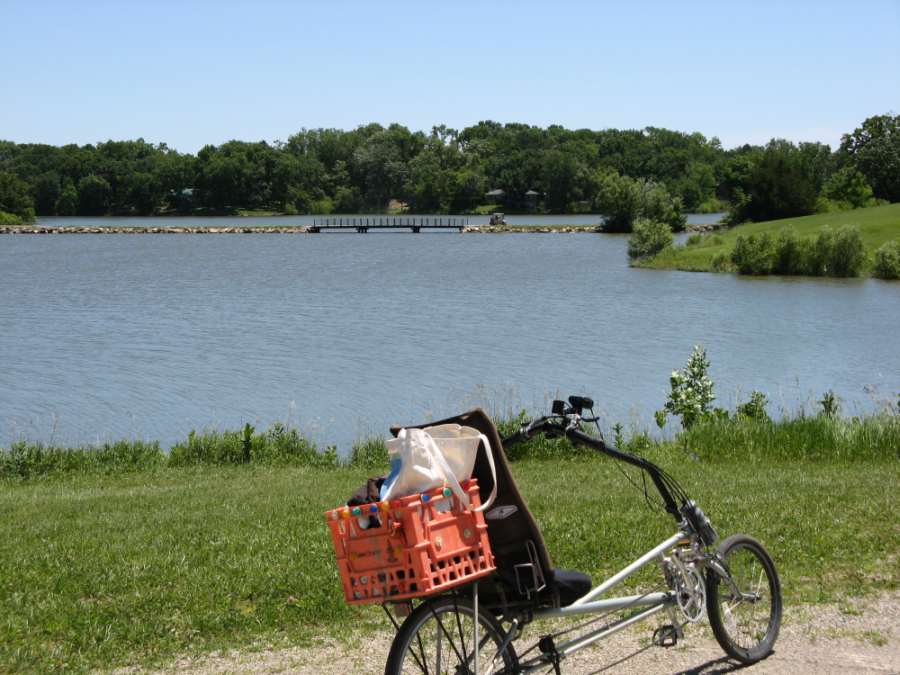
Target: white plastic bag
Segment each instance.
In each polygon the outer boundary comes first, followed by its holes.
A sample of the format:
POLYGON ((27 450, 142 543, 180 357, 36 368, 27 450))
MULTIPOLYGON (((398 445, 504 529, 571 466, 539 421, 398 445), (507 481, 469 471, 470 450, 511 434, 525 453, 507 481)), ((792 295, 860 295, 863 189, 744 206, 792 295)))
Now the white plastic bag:
POLYGON ((492 504, 496 496, 496 472, 493 457, 488 439, 473 428, 454 424, 446 424, 420 429, 402 429, 396 438, 387 441, 391 470, 380 491, 382 501, 443 486, 449 487, 465 506, 469 506, 469 498, 459 483, 471 477, 480 442, 484 444, 494 479, 491 495, 478 510, 484 510, 492 504))

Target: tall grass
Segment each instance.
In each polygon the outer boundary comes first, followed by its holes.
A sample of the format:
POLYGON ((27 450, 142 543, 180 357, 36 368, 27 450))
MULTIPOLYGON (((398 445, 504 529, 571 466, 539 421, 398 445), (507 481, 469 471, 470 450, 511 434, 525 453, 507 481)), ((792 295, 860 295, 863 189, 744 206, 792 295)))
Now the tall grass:
POLYGON ((706 460, 738 459, 751 460, 847 460, 900 459, 900 415, 883 412, 865 417, 842 418, 823 415, 798 417, 778 421, 749 419, 739 417, 726 420, 713 420, 691 428, 674 441, 706 460))
POLYGON ((144 470, 161 466, 166 463, 166 456, 161 450, 158 442, 122 440, 95 446, 70 448, 22 441, 14 443, 8 451, 0 451, 0 477, 29 478, 53 473, 120 472, 144 470))
POLYGON ((297 429, 277 423, 264 432, 258 433, 248 425, 241 431, 208 431, 201 433, 192 431, 185 442, 178 443, 172 447, 167 460, 170 466, 181 466, 201 464, 224 465, 249 463, 268 464, 293 464, 309 466, 336 466, 338 462, 336 450, 332 445, 321 452, 314 442, 301 434, 297 429))
MULTIPOLYGON (((342 465, 385 471, 388 465, 387 449, 382 437, 363 438, 355 442, 348 457, 340 459, 334 446, 321 448, 298 429, 277 423, 260 433, 248 425, 241 431, 192 431, 186 440, 175 444, 167 455, 156 442, 122 440, 97 446, 69 448, 24 442, 15 442, 8 451, 0 450, 0 478, 26 479, 51 474, 128 472, 169 467, 254 464, 335 467, 342 465)), ((734 459, 757 461, 771 459, 792 460, 900 459, 900 417, 890 409, 867 416, 847 418, 825 415, 785 418, 777 421, 751 419, 741 415, 712 419, 682 432, 675 439, 655 439, 642 430, 632 430, 631 435, 614 439, 621 447, 637 452, 687 450, 705 460, 734 459)), ((510 460, 567 458, 591 453, 587 449, 575 448, 564 438, 551 439, 540 436, 506 449, 510 460)), ((509 436, 527 420, 524 410, 517 416, 508 416, 496 423, 501 436, 509 436)))
POLYGON ((362 439, 353 444, 349 460, 350 466, 357 466, 369 468, 379 468, 383 469, 388 466, 388 452, 384 439, 377 437, 371 437, 366 439, 362 439))

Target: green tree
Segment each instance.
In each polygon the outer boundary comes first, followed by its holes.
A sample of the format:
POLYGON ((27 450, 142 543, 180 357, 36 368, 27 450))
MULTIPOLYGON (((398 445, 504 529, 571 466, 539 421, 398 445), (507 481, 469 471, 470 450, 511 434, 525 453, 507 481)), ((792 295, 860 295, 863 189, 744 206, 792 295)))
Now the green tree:
POLYGON ((353 187, 339 187, 336 192, 333 205, 334 212, 351 214, 359 212, 363 210, 364 202, 362 196, 357 188, 353 187))
POLYGON ((695 161, 690 163, 682 177, 672 183, 673 192, 680 196, 685 208, 690 211, 714 196, 717 184, 714 168, 710 163, 695 161))
POLYGON ((377 210, 385 208, 391 198, 402 197, 408 174, 408 163, 414 154, 413 149, 415 145, 409 131, 399 125, 391 125, 388 130, 383 129, 375 133, 354 153, 351 173, 357 176, 366 205, 377 210))
POLYGON ((773 139, 759 155, 751 156, 751 166, 748 174, 744 175, 735 189, 729 220, 734 223, 750 220, 768 220, 810 214, 815 211, 818 190, 822 176, 821 148, 816 144, 802 148, 784 140, 773 139))
POLYGON ((893 202, 900 202, 900 115, 885 114, 867 118, 862 124, 851 133, 843 136, 839 152, 846 161, 853 165, 865 175, 874 192, 875 197, 893 202))
POLYGON ((486 181, 483 175, 473 169, 463 169, 452 173, 448 182, 448 212, 453 213, 465 213, 470 211, 480 204, 486 189, 486 181))
POLYGON ((553 213, 564 213, 568 211, 570 204, 580 198, 577 189, 577 181, 579 173, 579 164, 573 156, 558 150, 551 150, 543 154, 542 163, 542 184, 545 188, 547 210, 553 213))
POLYGON ((36 213, 40 215, 54 215, 56 212, 56 204, 61 194, 60 177, 55 171, 48 171, 37 176, 34 183, 34 203, 36 213))
POLYGON ((644 179, 635 179, 605 170, 597 177, 596 191, 592 207, 605 216, 604 229, 611 232, 631 232, 634 221, 639 217, 667 224, 674 231, 682 231, 685 226, 685 218, 681 212, 681 199, 671 197, 663 186, 644 179))
POLYGON ((859 208, 874 205, 873 191, 863 174, 853 166, 845 166, 830 176, 823 186, 822 195, 844 208, 859 208))
POLYGON ((76 187, 69 181, 63 188, 54 208, 56 214, 62 216, 73 216, 78 213, 79 197, 76 187))
POLYGON ((627 176, 623 176, 613 171, 604 170, 598 175, 595 195, 593 201, 593 209, 604 215, 604 230, 615 232, 626 232, 630 231, 635 220, 640 213, 641 187, 637 181, 627 176))
POLYGON ((34 219, 34 211, 33 202, 28 184, 10 172, 0 172, 0 212, 10 213, 26 223, 34 219))
POLYGON ((441 168, 439 158, 430 153, 423 152, 410 162, 409 178, 408 183, 404 191, 412 211, 421 213, 438 212, 444 209, 449 201, 449 182, 451 177, 449 173, 441 168))
POLYGON ((78 183, 77 189, 79 199, 78 214, 83 215, 93 216, 100 215, 105 215, 109 209, 112 191, 110 185, 105 178, 93 174, 84 177, 78 183))
POLYGON ((161 204, 163 196, 163 189, 156 176, 147 172, 136 172, 127 177, 127 199, 126 206, 131 208, 141 215, 148 215, 154 213, 161 204))

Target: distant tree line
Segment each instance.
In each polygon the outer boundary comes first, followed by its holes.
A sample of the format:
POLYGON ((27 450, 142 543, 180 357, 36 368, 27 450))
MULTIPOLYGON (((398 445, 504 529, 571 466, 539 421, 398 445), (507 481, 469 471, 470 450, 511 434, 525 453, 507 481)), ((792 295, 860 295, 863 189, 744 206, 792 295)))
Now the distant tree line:
POLYGON ((677 230, 684 224, 683 212, 721 209, 730 204, 733 220, 795 216, 824 209, 863 206, 877 199, 900 201, 900 116, 883 115, 869 118, 832 152, 827 145, 774 140, 764 147, 748 145, 725 151, 717 138, 650 127, 640 130, 574 130, 484 121, 460 131, 441 125, 424 134, 399 125, 368 124, 352 130, 304 129, 280 143, 231 141, 205 147, 194 155, 138 140, 59 146, 0 141, 0 221, 28 220, 37 215, 124 215, 230 213, 240 210, 267 210, 288 213, 349 213, 386 210, 392 199, 404 203, 412 213, 467 213, 491 207, 510 212, 531 210, 550 213, 597 212, 608 214, 611 229, 628 231, 637 217, 665 222, 677 230))

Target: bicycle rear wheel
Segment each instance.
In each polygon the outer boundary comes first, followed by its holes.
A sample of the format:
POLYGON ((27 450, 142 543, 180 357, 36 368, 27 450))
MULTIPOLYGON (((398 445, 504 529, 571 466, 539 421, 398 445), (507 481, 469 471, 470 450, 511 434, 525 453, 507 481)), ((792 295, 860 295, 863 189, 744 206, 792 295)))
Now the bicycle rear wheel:
MULTIPOLYGON (((470 599, 454 596, 444 596, 422 602, 405 620, 393 641, 385 670, 385 675, 469 675, 475 673, 474 606, 470 599)), ((506 633, 491 613, 482 609, 479 613, 478 675, 492 675, 516 672, 517 658, 512 644, 505 641, 506 633)))
POLYGON ((736 586, 737 592, 711 568, 707 573, 707 609, 711 627, 719 644, 728 655, 744 663, 754 663, 766 657, 772 652, 780 627, 782 612, 782 602, 780 584, 774 563, 762 544, 749 536, 739 534, 728 538, 719 546, 717 553, 724 562, 736 586))

